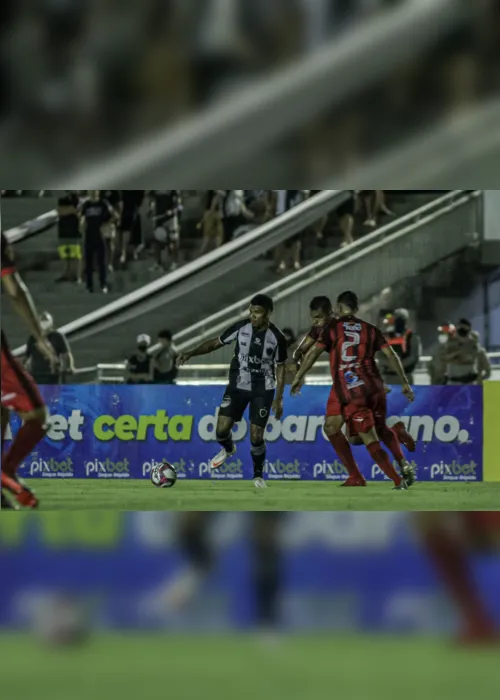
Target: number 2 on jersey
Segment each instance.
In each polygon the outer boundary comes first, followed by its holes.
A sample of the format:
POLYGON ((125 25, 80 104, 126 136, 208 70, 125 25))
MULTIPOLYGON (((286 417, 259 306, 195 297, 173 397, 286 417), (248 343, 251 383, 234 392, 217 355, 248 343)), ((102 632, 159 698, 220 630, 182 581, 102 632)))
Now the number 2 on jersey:
POLYGON ((348 351, 352 348, 354 348, 360 345, 361 338, 360 333, 351 331, 345 331, 344 334, 347 339, 342 345, 342 361, 346 363, 351 363, 357 361, 357 352, 355 351, 351 353, 348 351))

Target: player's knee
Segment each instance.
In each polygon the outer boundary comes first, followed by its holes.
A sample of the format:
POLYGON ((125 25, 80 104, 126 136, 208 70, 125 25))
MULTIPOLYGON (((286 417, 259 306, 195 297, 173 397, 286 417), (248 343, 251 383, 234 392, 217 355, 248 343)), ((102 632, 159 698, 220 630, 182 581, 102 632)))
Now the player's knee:
POLYGON ((265 441, 263 439, 256 441, 252 440, 251 443, 250 450, 252 455, 257 456, 262 456, 266 451, 266 445, 265 441))
POLYGON ((19 414, 24 423, 30 422, 39 424, 42 431, 47 432, 49 428, 49 422, 50 414, 45 406, 29 412, 19 414))
POLYGON ((324 430, 325 434, 329 437, 337 435, 341 433, 342 429, 342 423, 331 421, 326 421, 324 425, 324 430))

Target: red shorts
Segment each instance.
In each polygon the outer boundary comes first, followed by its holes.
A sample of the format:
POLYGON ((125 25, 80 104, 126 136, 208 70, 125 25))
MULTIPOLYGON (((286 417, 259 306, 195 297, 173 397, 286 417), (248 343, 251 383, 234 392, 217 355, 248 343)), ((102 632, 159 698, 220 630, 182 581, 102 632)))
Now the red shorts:
POLYGON ((387 412, 387 402, 385 392, 375 393, 365 397, 358 398, 347 404, 342 404, 339 400, 334 388, 332 390, 327 405, 326 416, 342 416, 347 424, 349 434, 353 436, 370 432, 374 428, 382 427, 386 425, 387 412))
POLYGON ((45 403, 33 379, 22 366, 17 359, 12 356, 10 352, 2 349, 1 354, 1 406, 19 413, 29 413, 45 407, 45 403))

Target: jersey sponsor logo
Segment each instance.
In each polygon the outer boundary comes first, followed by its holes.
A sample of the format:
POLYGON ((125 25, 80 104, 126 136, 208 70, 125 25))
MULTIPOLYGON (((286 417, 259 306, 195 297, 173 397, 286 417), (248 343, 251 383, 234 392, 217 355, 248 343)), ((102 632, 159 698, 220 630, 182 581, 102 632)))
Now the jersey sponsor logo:
POLYGON ((262 342, 260 338, 256 337, 255 336, 254 341, 257 346, 261 346, 262 342))
POLYGON ((345 322, 344 324, 343 322, 343 326, 346 331, 361 332, 362 330, 362 325, 358 323, 345 322))
POLYGON ((103 461, 97 460, 87 461, 84 465, 86 477, 106 478, 104 479, 115 478, 121 479, 130 478, 130 463, 128 459, 115 462, 109 459, 103 461))

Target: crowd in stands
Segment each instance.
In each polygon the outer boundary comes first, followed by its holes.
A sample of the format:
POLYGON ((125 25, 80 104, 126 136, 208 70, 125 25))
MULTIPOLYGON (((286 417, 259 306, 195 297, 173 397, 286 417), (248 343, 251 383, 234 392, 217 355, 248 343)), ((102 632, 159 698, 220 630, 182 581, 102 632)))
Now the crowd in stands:
MULTIPOLYGON (((2 42, 9 80, 9 98, 0 114, 0 144, 9 168, 32 173, 59 170, 92 155, 100 156, 110 147, 130 142, 131 138, 178 119, 227 92, 299 56, 313 51, 352 27, 409 0, 207 0, 201 3, 190 0, 148 0, 118 5, 114 0, 68 0, 56 3, 46 0, 11 5, 10 22, 2 42)), ((310 166, 302 174, 313 171, 326 158, 330 167, 394 140, 446 113, 458 111, 498 89, 499 64, 499 2, 484 0, 478 5, 478 23, 468 21, 423 58, 410 63, 399 63, 391 75, 296 134, 292 140, 294 152, 310 166)))

